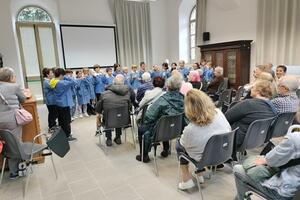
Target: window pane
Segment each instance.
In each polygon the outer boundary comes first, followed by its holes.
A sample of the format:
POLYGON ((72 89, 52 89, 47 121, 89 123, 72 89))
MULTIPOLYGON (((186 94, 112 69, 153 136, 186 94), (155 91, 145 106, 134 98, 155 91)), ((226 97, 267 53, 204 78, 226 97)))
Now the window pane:
POLYGON ((227 53, 227 63, 228 77, 229 81, 231 84, 235 84, 236 82, 236 53, 235 51, 231 51, 227 53))
POLYGON ((195 47, 195 35, 192 35, 190 38, 190 43, 191 47, 195 47))
POLYGON ((191 15, 190 20, 195 20, 196 18, 196 7, 194 7, 194 9, 192 11, 191 15))
POLYGON ((195 34, 196 32, 196 22, 191 22, 190 25, 190 34, 195 34))
POLYGON ((38 27, 41 50, 42 54, 43 64, 43 68, 46 67, 52 67, 56 66, 56 60, 54 43, 53 39, 52 28, 50 27, 38 27))
POLYGON ((191 48, 191 53, 190 51, 191 55, 191 60, 195 60, 195 48, 191 48))
POLYGON ((51 22, 51 19, 48 13, 44 10, 40 8, 36 7, 27 7, 25 8, 19 12, 18 16, 17 21, 26 22, 51 22))

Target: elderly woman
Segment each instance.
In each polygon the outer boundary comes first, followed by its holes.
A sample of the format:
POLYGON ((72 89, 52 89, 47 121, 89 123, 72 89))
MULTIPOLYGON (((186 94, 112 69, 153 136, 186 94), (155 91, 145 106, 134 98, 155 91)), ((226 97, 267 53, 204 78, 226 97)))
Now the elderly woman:
POLYGON ((138 88, 136 98, 137 101, 140 102, 144 96, 146 91, 149 90, 150 90, 154 88, 152 83, 151 80, 151 74, 149 72, 145 72, 142 74, 142 78, 143 84, 138 88))
POLYGON ((200 74, 198 70, 192 70, 194 71, 190 71, 188 78, 188 80, 193 86, 193 88, 199 89, 201 86, 201 79, 200 74))
MULTIPOLYGON (((210 138, 214 135, 225 133, 230 131, 231 129, 230 125, 226 119, 224 115, 220 110, 216 108, 210 97, 209 97, 203 92, 195 89, 191 89, 187 94, 185 98, 185 111, 186 115, 190 122, 185 128, 179 142, 177 144, 176 149, 178 153, 183 152, 189 155, 189 157, 195 160, 195 161, 199 161, 201 158, 205 147, 210 138)), ((179 189, 185 190, 190 188, 195 185, 192 179, 192 177, 189 171, 188 162, 184 159, 180 161, 180 166, 182 178, 182 182, 179 183, 179 189)), ((204 182, 203 176, 201 176, 201 182, 204 182)))
MULTIPOLYGON (((184 97, 179 91, 181 87, 182 81, 182 77, 173 75, 167 80, 167 92, 156 100, 148 109, 145 114, 144 123, 139 129, 138 133, 139 139, 140 150, 140 154, 136 156, 137 161, 141 161, 143 156, 143 162, 149 162, 150 160, 148 154, 150 148, 150 144, 154 138, 154 128, 157 122, 162 116, 169 115, 179 114, 184 112, 184 97), (144 144, 144 155, 140 155, 142 154, 142 138, 143 134, 145 137, 144 144)), ((163 150, 161 153, 161 157, 167 157, 169 153, 169 141, 163 141, 163 150)))
MULTIPOLYGON (((16 84, 16 76, 13 69, 8 67, 0 68, 0 129, 6 129, 11 131, 18 139, 22 140, 22 126, 18 125, 15 118, 14 110, 19 108, 20 103, 24 102, 26 98, 22 90, 18 84, 16 84), (7 100, 8 106, 6 103, 7 100)), ((18 177, 18 166, 19 160, 15 159, 9 159, 8 162, 10 173, 10 179, 14 179, 18 177)))
POLYGON ((214 77, 212 81, 211 81, 207 87, 207 90, 208 94, 212 94, 212 95, 216 94, 216 91, 217 93, 219 87, 224 81, 223 72, 223 68, 219 66, 217 66, 214 70, 214 77))
MULTIPOLYGON (((273 86, 271 82, 263 80, 259 81, 256 81, 254 85, 251 90, 251 95, 252 99, 247 99, 242 101, 238 103, 227 111, 225 115, 228 121, 231 125, 232 129, 239 127, 235 137, 236 147, 240 147, 243 142, 248 128, 251 123, 256 120, 260 119, 264 119, 275 116, 277 112, 274 106, 270 100, 273 95, 273 86)), ((236 151, 234 150, 232 158, 236 161, 236 151)))

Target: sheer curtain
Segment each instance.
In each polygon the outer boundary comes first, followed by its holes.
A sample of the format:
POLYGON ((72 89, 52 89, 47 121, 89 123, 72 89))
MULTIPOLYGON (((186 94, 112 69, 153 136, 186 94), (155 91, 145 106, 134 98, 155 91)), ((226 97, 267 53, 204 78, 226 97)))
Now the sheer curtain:
POLYGON ((299 0, 259 0, 258 3, 257 35, 257 54, 256 58, 257 64, 265 64, 269 62, 277 64, 300 65, 300 8, 300 4, 299 0))
MULTIPOLYGON (((203 39, 202 35, 206 30, 206 4, 207 6, 206 0, 197 0, 196 7, 196 47, 203 44, 203 39)), ((196 52, 196 57, 197 61, 199 61, 201 56, 200 53, 200 49, 197 49, 196 52)))
POLYGON ((115 17, 117 29, 118 50, 119 60, 120 64, 124 66, 130 66, 133 64, 137 64, 141 61, 145 61, 147 63, 152 63, 152 51, 150 21, 150 7, 149 2, 135 2, 123 0, 116 0, 114 4, 115 6, 115 17))

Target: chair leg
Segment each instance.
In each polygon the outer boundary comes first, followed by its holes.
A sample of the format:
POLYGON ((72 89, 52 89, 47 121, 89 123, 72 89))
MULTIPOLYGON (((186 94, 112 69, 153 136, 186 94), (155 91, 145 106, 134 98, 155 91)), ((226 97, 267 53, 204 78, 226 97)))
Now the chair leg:
MULTIPOLYGON (((53 155, 51 155, 51 161, 53 166, 54 174, 55 172, 56 181, 58 179, 57 170, 55 164, 54 165, 53 155)), ((51 153, 52 153, 52 152, 51 151, 51 153)))
POLYGON ((198 187, 199 193, 200 191, 201 199, 202 200, 203 200, 203 195, 201 186, 198 175, 196 173, 196 179, 198 187))
POLYGON ((156 151, 156 147, 154 147, 154 167, 156 176, 158 177, 159 175, 157 162, 156 151))
POLYGON ((127 139, 126 129, 122 129, 124 130, 124 137, 126 143, 127 139))
POLYGON ((133 126, 131 128, 132 135, 133 145, 136 150, 135 136, 133 126))
POLYGON ((142 150, 141 152, 142 152, 141 156, 141 160, 143 163, 144 159, 144 134, 142 137, 142 148, 141 146, 142 150))
POLYGON ((180 182, 182 181, 180 180, 181 174, 180 162, 180 158, 181 158, 179 155, 178 166, 177 179, 177 187, 176 185, 177 190, 179 190, 179 186, 178 188, 180 182))
POLYGON ((30 178, 33 170, 32 169, 32 164, 30 160, 30 163, 28 167, 27 174, 27 178, 24 186, 23 193, 23 197, 27 196, 26 195, 26 194, 28 187, 30 178), (30 168, 30 172, 29 170, 30 168))
POLYGON ((2 182, 4 173, 5 163, 6 165, 6 159, 7 159, 5 156, 3 161, 1 173, 0 184, 1 186, 2 182))

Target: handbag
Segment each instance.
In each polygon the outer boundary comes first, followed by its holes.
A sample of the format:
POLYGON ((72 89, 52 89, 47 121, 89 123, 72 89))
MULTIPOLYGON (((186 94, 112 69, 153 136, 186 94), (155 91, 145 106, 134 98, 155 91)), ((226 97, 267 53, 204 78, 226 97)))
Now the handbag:
MULTIPOLYGON (((20 109, 15 109, 14 113, 17 124, 22 126, 27 124, 31 122, 33 119, 32 115, 20 105, 19 108, 20 109)), ((9 105, 8 101, 5 98, 1 92, 0 91, 0 96, 4 102, 10 109, 11 110, 13 110, 9 105)))

